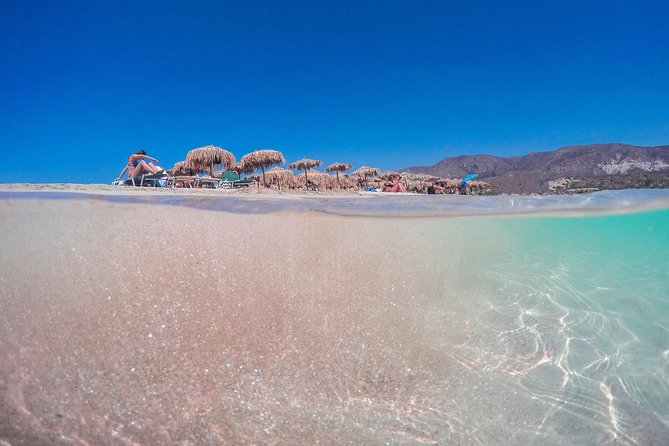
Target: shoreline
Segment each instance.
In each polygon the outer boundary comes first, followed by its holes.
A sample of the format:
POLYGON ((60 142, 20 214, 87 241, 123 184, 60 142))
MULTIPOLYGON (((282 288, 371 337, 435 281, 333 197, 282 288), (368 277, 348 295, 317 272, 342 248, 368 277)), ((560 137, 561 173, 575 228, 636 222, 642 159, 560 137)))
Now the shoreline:
POLYGON ((0 201, 16 199, 71 199, 100 200, 113 203, 160 204, 239 214, 267 214, 281 212, 315 212, 332 215, 386 218, 456 217, 553 216, 572 217, 630 213, 665 209, 669 209, 669 189, 633 189, 617 191, 603 191, 582 195, 497 195, 493 196, 457 195, 430 195, 426 194, 347 191, 310 192, 306 191, 280 191, 272 189, 240 189, 236 190, 200 189, 141 188, 96 184, 47 183, 43 184, 8 183, 0 185, 0 201))

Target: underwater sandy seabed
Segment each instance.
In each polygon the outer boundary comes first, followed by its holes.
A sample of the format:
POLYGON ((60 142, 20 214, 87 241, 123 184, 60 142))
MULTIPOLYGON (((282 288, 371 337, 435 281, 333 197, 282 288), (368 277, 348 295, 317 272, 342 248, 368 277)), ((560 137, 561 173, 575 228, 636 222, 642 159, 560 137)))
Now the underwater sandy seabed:
MULTIPOLYGON (((235 209, 197 198, 194 202, 80 197, 24 196, 14 193, 0 197, 0 444, 362 444, 669 444, 669 209, 655 205, 667 195, 650 195, 654 205, 641 212, 611 213, 602 205, 591 214, 587 204, 549 207, 549 215, 488 213, 419 217, 433 208, 399 209, 363 199, 316 212, 290 200, 265 214, 256 199, 234 203, 235 209)), ((471 201, 459 205, 453 207, 486 207, 471 201)), ((638 206, 628 195, 614 198, 638 206)))

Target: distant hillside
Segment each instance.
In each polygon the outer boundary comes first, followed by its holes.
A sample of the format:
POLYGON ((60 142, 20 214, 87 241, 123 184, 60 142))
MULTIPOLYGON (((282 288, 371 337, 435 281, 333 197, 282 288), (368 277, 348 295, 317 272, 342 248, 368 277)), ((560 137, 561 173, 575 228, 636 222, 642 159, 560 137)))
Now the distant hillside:
POLYGON ((669 187, 669 145, 653 147, 644 147, 613 143, 564 147, 550 152, 536 152, 523 156, 506 158, 487 155, 471 155, 446 158, 431 166, 416 166, 400 169, 408 172, 429 174, 447 178, 461 178, 465 175, 472 172, 478 173, 480 179, 491 184, 497 193, 525 193, 572 192, 576 189, 610 189, 652 187, 669 187))

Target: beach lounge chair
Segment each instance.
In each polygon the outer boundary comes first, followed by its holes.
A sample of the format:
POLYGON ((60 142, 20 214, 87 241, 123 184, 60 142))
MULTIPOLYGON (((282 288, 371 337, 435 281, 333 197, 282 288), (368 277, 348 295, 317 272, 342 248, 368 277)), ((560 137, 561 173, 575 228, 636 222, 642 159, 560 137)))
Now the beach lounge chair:
POLYGON ((247 187, 256 183, 252 180, 240 179, 239 174, 235 171, 224 171, 221 175, 219 186, 220 189, 231 189, 243 187, 247 187))
POLYGON ((201 177, 197 176, 193 185, 193 187, 198 188, 208 188, 217 189, 222 179, 208 176, 201 177))
POLYGON ((309 181, 307 181, 305 186, 307 191, 311 191, 313 192, 318 191, 318 187, 313 182, 309 181))
POLYGON ((253 180, 245 179, 241 179, 236 181, 233 183, 233 188, 239 188, 255 186, 256 184, 257 183, 253 180))
POLYGON ((173 188, 192 188, 196 180, 197 176, 190 176, 181 175, 177 176, 170 176, 168 182, 168 186, 171 186, 173 188))
POLYGON ((169 175, 164 171, 159 173, 153 174, 148 174, 140 175, 136 177, 129 177, 122 183, 127 186, 152 187, 163 187, 167 186, 168 179, 169 175))
POLYGON ((223 178, 219 184, 219 189, 233 189, 234 185, 234 182, 230 180, 224 179, 223 178))

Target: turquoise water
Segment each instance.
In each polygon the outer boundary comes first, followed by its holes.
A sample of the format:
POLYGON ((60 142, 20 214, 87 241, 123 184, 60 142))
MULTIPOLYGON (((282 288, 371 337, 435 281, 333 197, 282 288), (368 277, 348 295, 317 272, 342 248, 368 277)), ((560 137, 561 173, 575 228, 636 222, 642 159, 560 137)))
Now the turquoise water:
MULTIPOLYGON (((496 219, 481 223, 477 230, 490 231, 507 242, 504 251, 478 252, 483 259, 479 263, 481 280, 467 288, 476 298, 476 310, 467 314, 467 332, 472 334, 468 341, 455 351, 454 358, 472 366, 482 383, 474 386, 488 390, 483 382, 493 381, 508 387, 500 397, 519 401, 510 409, 519 411, 517 418, 505 420, 506 431, 527 432, 523 437, 535 443, 558 444, 666 444, 669 439, 669 230, 669 210, 572 218, 565 217, 496 219)), ((485 422, 481 428, 488 433, 486 440, 492 444, 495 428, 485 422)))
POLYGON ((0 254, 0 415, 0 441, 34 443, 57 437, 64 443, 231 444, 338 444, 669 445, 669 191, 622 191, 574 197, 448 197, 438 202, 429 197, 314 197, 304 198, 132 197, 13 193, 0 196, 0 226, 4 248, 0 254), (123 241, 150 238, 152 245, 128 258, 123 241), (151 278, 148 288, 134 286, 151 278))

